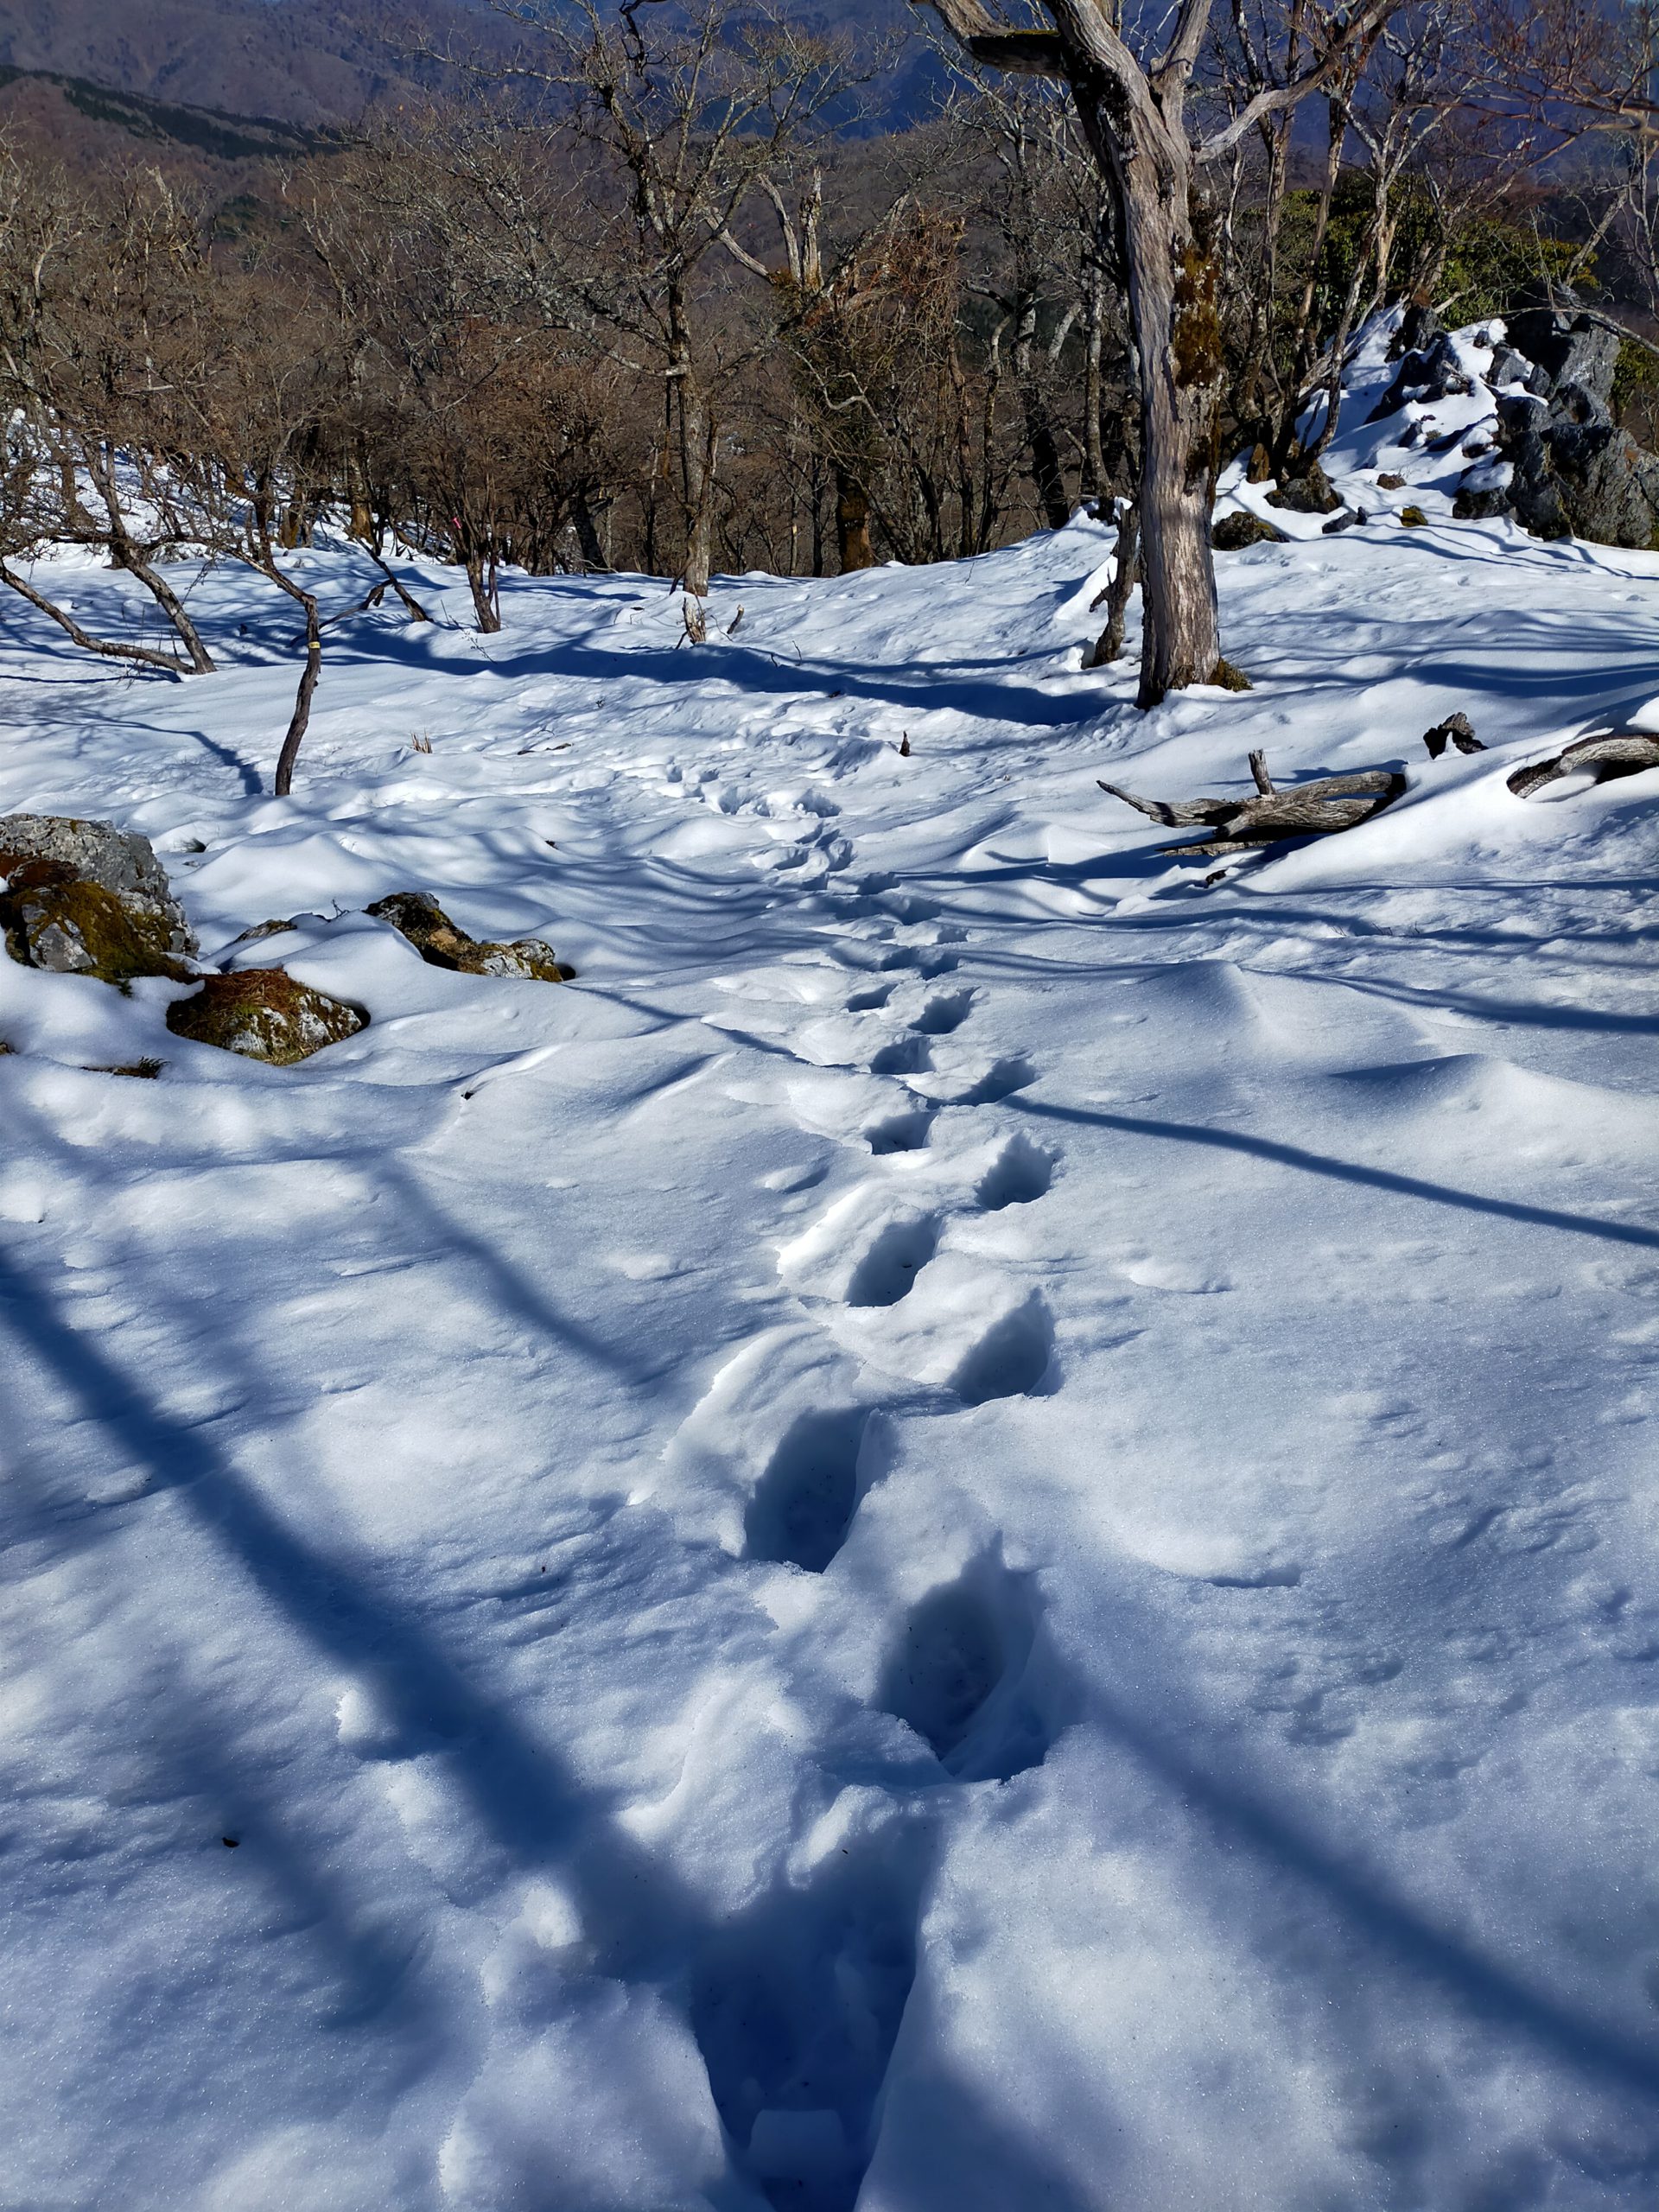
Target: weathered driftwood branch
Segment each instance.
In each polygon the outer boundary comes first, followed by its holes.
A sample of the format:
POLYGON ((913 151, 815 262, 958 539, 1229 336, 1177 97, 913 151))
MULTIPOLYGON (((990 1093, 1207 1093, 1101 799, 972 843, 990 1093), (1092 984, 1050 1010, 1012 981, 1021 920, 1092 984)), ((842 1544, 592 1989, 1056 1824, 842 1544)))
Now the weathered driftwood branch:
POLYGON ((1207 827, 1217 834, 1210 840, 1163 848, 1173 855, 1198 855, 1256 848, 1295 836, 1332 835, 1357 825, 1395 801, 1408 787, 1404 775, 1388 770, 1363 771, 1323 778, 1297 786, 1274 789, 1262 753, 1249 756, 1258 796, 1243 799, 1198 799, 1167 802, 1144 798, 1101 780, 1099 787, 1165 827, 1207 827))
POLYGON ((1522 798, 1565 776, 1593 768, 1598 772, 1598 780, 1607 780, 1659 766, 1659 735, 1628 732, 1594 735, 1575 741, 1554 758, 1529 765, 1513 772, 1507 779, 1510 790, 1522 798))
POLYGON ((1236 800, 1205 799, 1168 803, 1140 797, 1101 779, 1098 787, 1165 827, 1218 823, 1241 803, 1236 800))

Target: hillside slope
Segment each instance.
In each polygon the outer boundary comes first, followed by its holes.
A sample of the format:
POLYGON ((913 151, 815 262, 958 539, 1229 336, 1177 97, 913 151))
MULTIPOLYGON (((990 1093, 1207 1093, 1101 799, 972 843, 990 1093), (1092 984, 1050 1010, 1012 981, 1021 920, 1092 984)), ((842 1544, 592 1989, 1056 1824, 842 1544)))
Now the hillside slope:
MULTIPOLYGON (((0 0, 0 63, 25 71, 55 73, 167 102, 307 125, 353 118, 373 100, 409 85, 394 46, 376 32, 376 12, 343 0, 0 0)), ((423 0, 423 12, 440 29, 467 22, 471 12, 448 0, 423 0)))
MULTIPOLYGON (((171 1035, 168 982, 113 989, 0 960, 0 1424, 10 2196, 142 2212, 976 2212, 1649 2208, 1659 2182, 1659 1481, 1654 1449, 1659 1320, 1659 772, 1527 802, 1507 775, 1586 729, 1659 719, 1659 559, 1449 518, 1461 458, 1363 419, 1389 372, 1372 348, 1331 464, 1368 523, 1223 557, 1225 641, 1256 685, 1133 710, 1133 673, 1080 671, 1112 535, 1093 521, 950 569, 717 584, 708 646, 684 646, 674 594, 639 577, 509 582, 501 636, 476 636, 451 572, 423 571, 433 626, 364 615, 336 630, 294 798, 265 796, 295 677, 291 611, 229 574, 194 586, 225 672, 175 684, 124 681, 7 613, 0 807, 105 816, 155 838, 213 961, 287 968, 368 1010, 372 1026, 295 1069, 268 1069, 171 1035), (1166 798, 1246 788, 1255 746, 1281 780, 1392 764, 1407 796, 1345 836, 1241 860, 1212 885, 1096 779, 1166 798), (429 967, 368 904, 423 889, 480 935, 545 934, 580 972, 563 988, 429 967), (1491 749, 1427 761, 1419 734, 1457 709, 1491 749)), ((118 578, 56 575, 86 620, 137 616, 118 578)), ((304 557, 332 609, 370 581, 340 546, 304 557)))
MULTIPOLYGON (((421 71, 407 60, 410 23, 438 45, 452 37, 462 49, 507 50, 516 42, 516 27, 474 0, 414 0, 390 8, 378 0, 0 0, 0 66, 79 78, 113 90, 195 107, 310 126, 353 119, 376 100, 409 95, 421 71)), ((791 12, 810 22, 881 42, 913 34, 916 18, 904 0, 878 0, 874 6, 849 4, 849 0, 791 0, 791 12)), ((918 40, 885 88, 880 111, 893 120, 918 112, 936 74, 918 40)))

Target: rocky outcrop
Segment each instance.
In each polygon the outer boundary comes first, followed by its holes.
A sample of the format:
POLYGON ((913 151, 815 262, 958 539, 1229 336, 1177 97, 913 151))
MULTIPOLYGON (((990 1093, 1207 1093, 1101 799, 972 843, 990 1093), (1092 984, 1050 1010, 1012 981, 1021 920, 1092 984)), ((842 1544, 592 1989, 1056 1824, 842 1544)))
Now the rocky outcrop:
POLYGON ((1495 449, 1461 478, 1452 510, 1462 519, 1510 516, 1532 534, 1548 540, 1576 536, 1597 543, 1644 549, 1659 546, 1659 458, 1644 451, 1614 420, 1611 404, 1620 336, 1567 294, 1554 305, 1522 309, 1508 322, 1508 344, 1495 350, 1491 378, 1498 396, 1495 449))
POLYGON ((1420 300, 1414 300, 1407 306, 1400 325, 1389 346, 1387 358, 1394 361, 1410 353, 1426 351, 1444 329, 1442 320, 1433 307, 1420 300))
POLYGON ((1239 551, 1262 543, 1281 543, 1287 542, 1285 534, 1265 518, 1247 510, 1238 510, 1222 518, 1212 525, 1211 543, 1216 550, 1223 551, 1239 551))
POLYGON ((188 979, 197 944, 149 840, 100 822, 66 817, 14 815, 0 817, 0 874, 6 880, 0 911, 8 950, 16 961, 51 972, 89 975, 120 987, 143 975, 188 979))
POLYGON ((368 1022, 362 1010, 298 982, 279 968, 209 975, 194 995, 170 1004, 166 1014, 167 1027, 175 1035, 278 1065, 293 1065, 360 1031, 368 1022))
POLYGON ((1611 399, 1620 343, 1618 332, 1593 319, 1572 296, 1563 293, 1561 305, 1523 309, 1506 319, 1507 351, 1517 354, 1537 369, 1539 380, 1529 383, 1530 390, 1550 394, 1568 385, 1579 385, 1606 406, 1611 399))
POLYGON ((1509 514, 1532 534, 1548 540, 1576 536, 1593 542, 1645 550, 1659 545, 1659 461, 1614 423, 1607 407, 1584 387, 1568 384, 1545 400, 1518 393, 1498 401, 1497 457, 1483 461, 1461 479, 1452 510, 1459 517, 1476 518, 1509 514))
POLYGON ((1428 403, 1472 391, 1472 380, 1462 364, 1455 343, 1444 331, 1421 350, 1408 351, 1402 359, 1395 378, 1366 420, 1376 423, 1395 412, 1410 402, 1428 403))
POLYGON ((453 923, 435 899, 422 893, 393 893, 367 907, 368 913, 396 927, 431 965, 467 974, 558 982, 572 979, 575 970, 557 960, 550 947, 538 938, 501 942, 475 940, 453 923))

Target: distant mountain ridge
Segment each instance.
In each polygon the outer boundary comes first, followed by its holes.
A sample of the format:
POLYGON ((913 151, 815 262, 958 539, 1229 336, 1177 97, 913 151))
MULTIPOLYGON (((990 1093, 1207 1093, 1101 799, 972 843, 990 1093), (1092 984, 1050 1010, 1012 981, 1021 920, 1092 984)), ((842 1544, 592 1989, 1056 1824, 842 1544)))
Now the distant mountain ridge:
MULTIPOLYGON (((0 64, 12 71, 69 79, 77 84, 229 118, 258 118, 275 124, 308 127, 353 118, 369 104, 409 87, 394 49, 376 35, 367 12, 332 0, 0 0, 0 64)), ((453 0, 431 0, 423 10, 441 32, 463 18, 453 0)))
POLYGON ((310 149, 321 142, 317 129, 269 118, 238 115, 116 91, 104 86, 56 72, 28 70, 0 63, 0 94, 17 87, 36 86, 55 92, 75 115, 92 125, 111 126, 127 137, 190 149, 219 161, 236 162, 296 155, 310 149))
MULTIPOLYGON (((380 0, 0 0, 0 69, 71 81, 88 93, 100 90, 228 119, 245 118, 304 129, 352 120, 375 102, 416 92, 416 73, 386 29, 395 12, 380 0)), ((429 36, 508 43, 510 28, 472 0, 400 0, 395 13, 405 22, 416 16, 429 36)), ((886 37, 911 27, 916 16, 904 0, 810 0, 797 10, 803 20, 857 35, 886 37)), ((914 112, 918 86, 930 76, 925 60, 899 72, 891 87, 894 121, 914 112)))
MULTIPOLYGON (((95 95, 122 95, 182 111, 187 118, 253 119, 257 126, 292 126, 305 130, 356 119, 372 103, 418 94, 418 65, 404 61, 391 23, 417 19, 430 39, 505 48, 514 41, 512 28, 475 0, 0 0, 0 87, 13 73, 75 86, 68 99, 83 115, 93 115, 95 95)), ((856 38, 891 38, 917 17, 906 0, 800 0, 800 19, 856 38)), ((926 51, 919 46, 890 77, 876 105, 887 124, 911 119, 927 103, 927 87, 937 78, 926 51)), ((193 130, 146 131, 138 112, 99 118, 139 134, 194 140, 193 130)))

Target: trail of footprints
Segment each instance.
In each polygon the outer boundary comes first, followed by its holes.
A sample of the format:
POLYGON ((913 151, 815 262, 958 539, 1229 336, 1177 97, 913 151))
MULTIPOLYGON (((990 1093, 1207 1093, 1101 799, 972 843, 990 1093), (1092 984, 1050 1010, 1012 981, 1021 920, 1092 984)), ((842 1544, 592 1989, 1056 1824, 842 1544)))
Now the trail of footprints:
MULTIPOLYGON (((810 1068, 851 1065, 903 1086, 904 1099, 835 1128, 828 1103, 802 1124, 868 1152, 872 1172, 780 1247, 779 1269, 823 1344, 797 1348, 792 1378, 783 1346, 757 1345, 749 1393, 721 1434, 731 1443, 749 1408, 785 1404, 785 1427, 753 1477, 743 1516, 743 1556, 823 1576, 834 1566, 868 1491, 887 1475, 887 1417, 901 1410, 950 1419, 952 1411, 1053 1387, 1053 1324, 1041 1293, 951 1238, 980 1219, 1044 1198, 1056 1158, 1020 1132, 987 1136, 982 1121, 963 1125, 967 1142, 953 1154, 936 1141, 942 1113, 996 1103, 1033 1079, 1035 1070, 1018 1055, 982 1062, 940 1049, 969 1021, 976 995, 965 988, 928 989, 917 1007, 913 983, 948 974, 955 957, 923 945, 874 947, 863 932, 836 950, 851 966, 877 951, 881 972, 851 990, 837 1016, 803 1008, 804 1022, 773 1033, 810 1068), (849 1056, 841 1047, 847 1020, 881 1040, 849 1056)), ((993 1548, 913 1604, 881 1662, 874 1701, 931 1753, 933 1789, 915 1760, 893 1782, 894 1813, 825 1862, 809 1885, 781 1884, 708 1947, 695 1976, 690 2016, 739 2169, 777 2212, 852 2212, 873 2150, 880 2091, 915 1970, 916 1934, 928 1868, 942 1845, 940 1786, 1007 1779, 1041 1763, 1054 1729, 1033 1685, 1051 1675, 1036 1590, 993 1548)), ((925 919, 911 901, 900 918, 925 919)))

